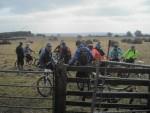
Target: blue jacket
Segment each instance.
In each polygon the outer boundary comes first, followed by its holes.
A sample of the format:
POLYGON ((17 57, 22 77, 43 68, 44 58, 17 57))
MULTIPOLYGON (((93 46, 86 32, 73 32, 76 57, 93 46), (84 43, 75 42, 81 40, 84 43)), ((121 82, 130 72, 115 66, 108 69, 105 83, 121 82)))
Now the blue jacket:
POLYGON ((49 52, 44 48, 42 49, 41 50, 39 62, 41 67, 46 67, 47 66, 47 62, 48 64, 51 60, 52 58, 52 53, 49 52))
POLYGON ((93 57, 91 51, 90 52, 89 48, 85 47, 82 43, 77 49, 74 55, 70 61, 69 60, 69 65, 73 65, 74 63, 79 61, 80 56, 81 48, 85 48, 85 49, 87 52, 88 59, 88 63, 91 63, 93 59, 93 57))
POLYGON ((109 57, 112 59, 120 59, 122 57, 123 51, 122 52, 121 48, 112 48, 109 54, 109 57))

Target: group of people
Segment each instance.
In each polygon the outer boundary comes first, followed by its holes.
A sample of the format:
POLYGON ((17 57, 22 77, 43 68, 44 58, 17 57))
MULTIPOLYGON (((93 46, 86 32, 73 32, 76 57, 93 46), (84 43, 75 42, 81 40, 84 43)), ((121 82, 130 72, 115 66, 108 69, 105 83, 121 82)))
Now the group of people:
POLYGON ((115 43, 108 53, 108 55, 106 55, 106 54, 102 47, 100 42, 96 42, 98 43, 94 46, 93 47, 93 43, 89 43, 89 44, 84 41, 77 41, 76 43, 77 49, 74 55, 70 61, 69 62, 70 65, 74 65, 76 61, 77 63, 78 61, 77 65, 85 65, 90 64, 96 61, 101 61, 105 60, 114 61, 118 62, 123 60, 125 62, 130 63, 134 63, 137 58, 139 54, 135 47, 136 46, 130 46, 132 47, 127 50, 128 51, 123 52, 123 50, 119 47, 118 43, 115 43), (81 59, 87 60, 86 63, 81 63, 84 61, 81 59), (81 56, 83 57, 83 53, 86 54, 84 58, 80 58, 82 57, 81 56))
MULTIPOLYGON (((134 63, 135 60, 138 56, 138 52, 135 48, 135 46, 133 46, 125 52, 122 51, 122 50, 117 43, 112 47, 107 56, 106 55, 106 54, 102 47, 100 42, 96 42, 98 43, 94 46, 94 44, 83 40, 84 41, 78 40, 76 42, 76 46, 77 48, 73 56, 72 56, 70 48, 67 45, 64 40, 61 40, 60 44, 54 49, 54 51, 59 57, 59 59, 63 59, 63 60, 65 64, 74 65, 88 65, 93 63, 96 61, 110 60, 111 61, 120 61, 122 58, 125 62, 130 63, 134 63)), ((42 68, 52 68, 52 67, 51 63, 53 55, 52 56, 53 50, 52 52, 52 47, 51 43, 47 43, 45 47, 40 49, 39 54, 39 66, 42 68), (51 65, 48 65, 49 64, 51 65)), ((19 45, 16 49, 17 59, 17 64, 19 69, 23 69, 24 62, 24 58, 26 58, 26 61, 32 61, 33 59, 31 55, 32 52, 34 52, 29 46, 29 44, 27 44, 25 48, 23 48, 23 44, 21 41, 19 45)))
POLYGON ((19 70, 22 70, 23 69, 24 61, 24 57, 26 61, 26 62, 30 64, 33 60, 32 56, 31 55, 32 52, 35 52, 30 48, 29 44, 25 44, 27 45, 23 48, 23 44, 21 41, 17 47, 16 47, 17 61, 17 65, 19 70))

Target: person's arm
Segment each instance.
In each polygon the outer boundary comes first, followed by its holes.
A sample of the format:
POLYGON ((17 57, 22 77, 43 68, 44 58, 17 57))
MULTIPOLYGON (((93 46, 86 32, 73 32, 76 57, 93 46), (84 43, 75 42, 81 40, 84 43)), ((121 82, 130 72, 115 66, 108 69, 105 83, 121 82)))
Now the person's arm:
POLYGON ((30 51, 34 53, 36 52, 30 48, 30 51))
POLYGON ((113 50, 111 49, 108 54, 108 59, 110 60, 112 58, 113 54, 113 50))
POLYGON ((133 58, 136 59, 137 59, 137 56, 138 58, 140 54, 139 53, 136 49, 135 52, 135 53, 133 58))
POLYGON ((39 60, 40 66, 42 66, 43 68, 44 64, 44 53, 41 53, 40 56, 39 60))
POLYGON ((60 48, 60 45, 58 45, 54 50, 54 52, 58 52, 60 48))
POLYGON ((79 56, 79 50, 77 50, 74 55, 69 62, 69 65, 73 65, 75 62, 75 60, 76 62, 79 56))
POLYGON ((123 53, 122 57, 126 59, 127 56, 129 52, 129 48, 127 51, 123 53))
POLYGON ((123 51, 120 47, 119 55, 119 59, 122 59, 123 53, 123 51))
POLYGON ((95 54, 93 52, 88 49, 89 55, 89 62, 92 62, 94 58, 93 54, 94 56, 95 54))

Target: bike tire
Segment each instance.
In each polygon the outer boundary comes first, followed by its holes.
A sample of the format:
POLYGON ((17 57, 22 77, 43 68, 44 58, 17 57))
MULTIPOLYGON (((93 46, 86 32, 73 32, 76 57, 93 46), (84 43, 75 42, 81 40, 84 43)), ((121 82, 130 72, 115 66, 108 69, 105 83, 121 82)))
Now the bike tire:
POLYGON ((49 95, 52 95, 53 92, 52 83, 51 80, 49 78, 45 78, 45 76, 44 76, 38 79, 38 81, 37 81, 37 90, 39 94, 44 97, 48 97, 49 95), (45 92, 43 92, 43 89, 48 91, 46 93, 45 92), (40 84, 43 84, 42 86, 40 84), (46 88, 44 88, 46 86, 46 88), (44 83, 44 84, 43 83, 44 83), (42 88, 41 88, 42 87, 42 88))
POLYGON ((85 83, 83 82, 79 82, 77 79, 77 86, 80 91, 83 91, 84 89, 84 87, 85 83))

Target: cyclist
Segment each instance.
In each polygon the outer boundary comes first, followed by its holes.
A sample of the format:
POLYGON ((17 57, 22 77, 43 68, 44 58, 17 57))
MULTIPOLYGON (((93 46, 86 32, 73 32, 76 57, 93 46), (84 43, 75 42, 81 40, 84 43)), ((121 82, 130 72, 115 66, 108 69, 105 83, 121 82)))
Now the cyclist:
POLYGON ((131 48, 126 51, 123 55, 123 57, 125 61, 125 62, 130 63, 134 63, 137 58, 139 53, 138 52, 135 47, 136 46, 131 46, 131 48))
POLYGON ((93 57, 93 61, 99 61, 103 60, 103 58, 97 49, 93 47, 93 44, 92 43, 87 45, 91 52, 93 57))
POLYGON ((82 42, 78 40, 76 43, 77 49, 74 56, 73 57, 69 62, 69 65, 74 65, 76 63, 78 65, 86 65, 92 62, 93 57, 91 52, 90 52, 89 48, 86 47, 82 42))
POLYGON ((17 61, 17 66, 19 70, 23 70, 24 60, 24 51, 22 45, 23 47, 23 43, 21 41, 19 45, 19 46, 16 47, 17 61))
POLYGON ((49 43, 47 43, 45 48, 43 48, 41 49, 39 62, 40 68, 54 69, 53 68, 53 66, 51 62, 52 60, 52 45, 49 43))
POLYGON ((97 49, 101 55, 102 56, 104 57, 105 53, 101 45, 101 42, 97 42, 96 47, 95 45, 95 49, 97 49))
POLYGON ((109 54, 109 57, 111 61, 117 61, 117 62, 121 60, 122 56, 123 53, 121 48, 118 47, 118 44, 114 44, 114 46, 111 50, 109 54))
MULTIPOLYGON (((89 49, 90 48, 88 48, 79 40, 77 41, 76 42, 77 49, 75 53, 75 54, 71 60, 69 61, 69 65, 74 65, 83 66, 87 65, 91 63, 93 58, 92 55, 92 54, 89 49)), ((84 71, 79 71, 76 73, 76 77, 84 78, 88 78, 89 77, 89 73, 83 70, 84 71)), ((81 91, 85 90, 84 89, 84 87, 80 88, 81 91)), ((84 102, 85 98, 85 97, 83 97, 82 99, 84 102)), ((78 86, 78 81, 77 84, 78 86)))
POLYGON ((71 52, 69 46, 68 48, 65 42, 62 42, 60 49, 60 59, 63 59, 65 64, 69 64, 68 63, 71 58, 71 52))
POLYGON ((61 40, 59 45, 54 49, 54 52, 59 53, 60 53, 60 49, 62 45, 63 42, 64 44, 64 40, 61 40))
POLYGON ((27 43, 26 46, 24 49, 24 55, 26 59, 26 62, 30 64, 33 60, 33 58, 31 54, 33 52, 34 52, 30 47, 29 43, 28 45, 27 43))

